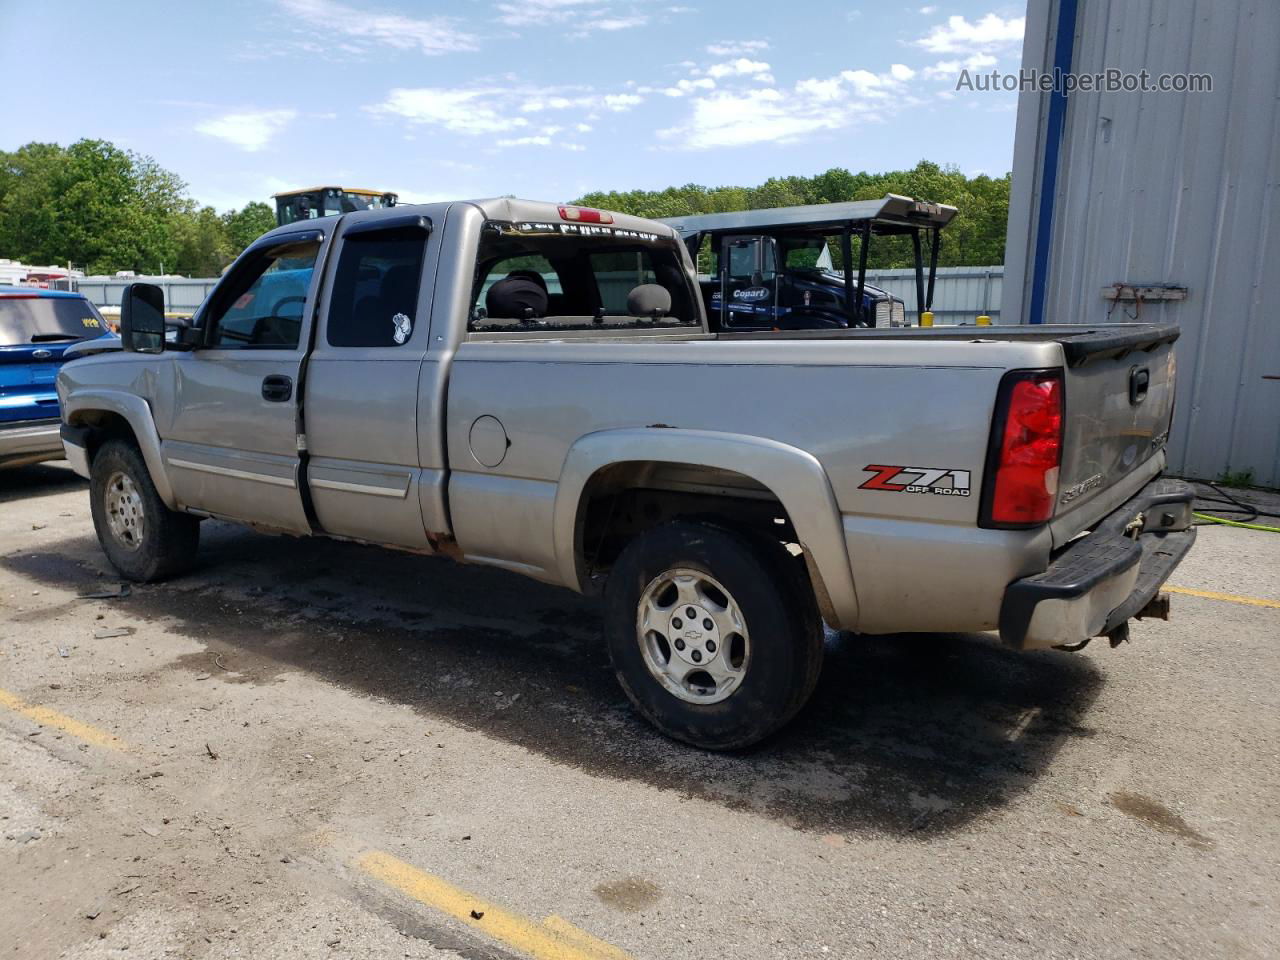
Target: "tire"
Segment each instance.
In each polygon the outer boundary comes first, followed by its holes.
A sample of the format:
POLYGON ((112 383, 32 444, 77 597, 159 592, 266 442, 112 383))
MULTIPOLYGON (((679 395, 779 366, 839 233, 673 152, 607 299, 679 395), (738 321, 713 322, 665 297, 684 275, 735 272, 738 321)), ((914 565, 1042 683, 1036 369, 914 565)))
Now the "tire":
POLYGON ((138 448, 131 442, 114 438, 104 443, 92 459, 90 487, 91 512, 99 541, 110 562, 122 576, 132 581, 149 582, 165 579, 188 569, 194 560, 199 543, 199 520, 193 516, 169 510, 161 500, 138 448))
POLYGON ((617 679, 636 709, 665 735, 708 750, 729 750, 755 744, 787 723, 807 701, 816 685, 823 657, 823 627, 807 578, 798 577, 795 560, 777 542, 749 537, 712 525, 678 520, 643 533, 625 548, 612 569, 605 591, 605 623, 608 648, 617 679), (695 606, 695 617, 679 616, 695 606))

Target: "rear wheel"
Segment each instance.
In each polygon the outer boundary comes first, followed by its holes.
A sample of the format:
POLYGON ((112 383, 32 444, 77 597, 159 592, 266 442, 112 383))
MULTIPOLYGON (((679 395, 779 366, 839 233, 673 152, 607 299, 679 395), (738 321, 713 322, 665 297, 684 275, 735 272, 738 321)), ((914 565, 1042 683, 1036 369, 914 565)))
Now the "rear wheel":
POLYGON ((186 570, 195 559, 199 538, 199 519, 169 510, 160 498, 139 450, 130 441, 108 440, 97 452, 92 462, 90 487, 91 511, 99 541, 110 562, 123 576, 131 580, 146 582, 163 579, 186 570))
POLYGON ((610 654, 618 680, 639 712, 668 736, 708 749, 730 749, 748 746, 780 728, 805 704, 816 683, 822 659, 822 627, 812 595, 796 577, 794 560, 776 542, 752 539, 705 523, 674 522, 642 534, 626 548, 615 563, 606 588, 606 628, 610 654))

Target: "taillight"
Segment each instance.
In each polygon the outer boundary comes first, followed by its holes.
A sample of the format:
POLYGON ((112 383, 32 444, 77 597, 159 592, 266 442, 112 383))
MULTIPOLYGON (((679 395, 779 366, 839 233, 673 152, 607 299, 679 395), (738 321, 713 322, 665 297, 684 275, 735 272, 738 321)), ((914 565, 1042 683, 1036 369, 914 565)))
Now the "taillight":
POLYGON ((596 209, 562 205, 557 208, 562 219, 574 222, 608 224, 614 223, 612 214, 596 209))
POLYGON ((1026 527, 1042 524, 1052 516, 1057 495, 1062 448, 1063 416, 1062 375, 1060 371, 1019 371, 1005 376, 1001 383, 985 479, 981 526, 1026 527))

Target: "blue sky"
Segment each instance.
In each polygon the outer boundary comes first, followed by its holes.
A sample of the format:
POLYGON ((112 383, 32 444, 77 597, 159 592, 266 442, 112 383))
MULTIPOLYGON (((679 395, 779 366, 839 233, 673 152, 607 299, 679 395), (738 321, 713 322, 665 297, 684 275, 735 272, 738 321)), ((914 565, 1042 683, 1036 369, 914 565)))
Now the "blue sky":
POLYGON ((224 210, 287 188, 327 183, 396 190, 407 201, 509 194, 562 201, 594 189, 656 188, 687 183, 753 185, 775 175, 813 174, 835 166, 874 171, 912 166, 921 157, 996 176, 1011 169, 1016 94, 955 91, 960 69, 1018 69, 1024 5, 968 0, 928 4, 651 0, 456 0, 426 4, 397 0, 223 0, 217 3, 0 0, 0 89, 6 90, 0 149, 35 140, 67 143, 82 137, 104 138, 152 157, 187 180, 194 198, 224 210))

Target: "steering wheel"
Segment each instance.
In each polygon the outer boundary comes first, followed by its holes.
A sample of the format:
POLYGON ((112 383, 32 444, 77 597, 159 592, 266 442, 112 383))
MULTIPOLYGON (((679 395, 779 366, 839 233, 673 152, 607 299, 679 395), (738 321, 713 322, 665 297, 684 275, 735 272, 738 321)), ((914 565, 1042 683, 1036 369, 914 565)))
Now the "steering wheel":
MULTIPOLYGON (((281 312, 281 308, 286 304, 296 302, 305 305, 306 296, 289 296, 281 299, 275 303, 270 312, 270 316, 278 317, 282 319, 292 319, 284 316, 281 312)), ((299 319, 301 318, 301 310, 300 312, 299 319)))

